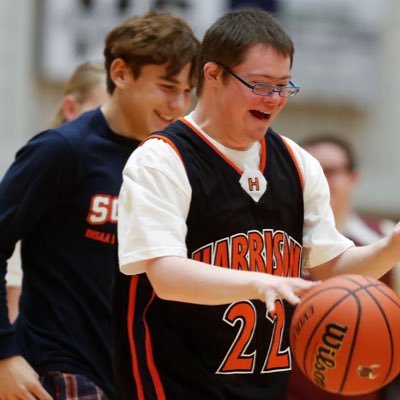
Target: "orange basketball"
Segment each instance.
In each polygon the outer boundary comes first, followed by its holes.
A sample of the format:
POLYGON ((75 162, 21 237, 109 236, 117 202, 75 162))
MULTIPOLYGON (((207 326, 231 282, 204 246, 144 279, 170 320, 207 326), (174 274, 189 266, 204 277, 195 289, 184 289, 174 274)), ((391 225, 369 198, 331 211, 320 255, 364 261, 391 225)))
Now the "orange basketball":
POLYGON ((295 309, 291 325, 290 336, 291 349, 297 363, 304 374, 319 387, 333 393, 348 395, 358 395, 368 393, 383 387, 396 377, 400 370, 400 299, 392 289, 376 279, 359 275, 341 275, 327 280, 310 290, 295 309))

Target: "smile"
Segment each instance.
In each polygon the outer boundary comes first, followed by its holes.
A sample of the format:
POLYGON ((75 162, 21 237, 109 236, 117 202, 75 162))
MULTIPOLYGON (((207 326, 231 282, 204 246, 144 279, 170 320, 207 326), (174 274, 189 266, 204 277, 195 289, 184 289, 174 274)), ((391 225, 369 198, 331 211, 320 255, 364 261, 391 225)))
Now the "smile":
POLYGON ((256 118, 262 120, 268 120, 272 114, 258 110, 250 110, 250 113, 256 118))
POLYGON ((160 118, 169 123, 173 121, 175 119, 174 117, 169 115, 161 114, 156 111, 156 113, 158 116, 160 118))

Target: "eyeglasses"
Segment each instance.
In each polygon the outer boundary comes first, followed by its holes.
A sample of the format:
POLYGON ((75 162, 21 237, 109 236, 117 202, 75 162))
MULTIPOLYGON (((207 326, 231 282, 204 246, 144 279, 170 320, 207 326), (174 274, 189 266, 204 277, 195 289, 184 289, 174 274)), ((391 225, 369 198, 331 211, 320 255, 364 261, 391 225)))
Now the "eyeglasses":
POLYGON ((289 86, 275 86, 270 84, 264 83, 259 83, 251 84, 242 78, 230 69, 230 68, 223 66, 224 69, 244 85, 250 89, 254 94, 262 96, 268 96, 276 92, 281 97, 287 98, 295 95, 299 92, 300 88, 293 83, 294 82, 289 81, 289 86))

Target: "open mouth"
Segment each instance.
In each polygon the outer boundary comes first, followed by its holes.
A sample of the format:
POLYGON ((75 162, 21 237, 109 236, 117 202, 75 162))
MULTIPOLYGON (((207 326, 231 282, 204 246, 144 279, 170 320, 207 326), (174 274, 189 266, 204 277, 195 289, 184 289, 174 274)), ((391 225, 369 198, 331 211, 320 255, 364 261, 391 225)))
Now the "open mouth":
POLYGON ((251 115, 258 119, 263 120, 268 120, 270 118, 271 114, 269 113, 257 110, 250 110, 251 115))

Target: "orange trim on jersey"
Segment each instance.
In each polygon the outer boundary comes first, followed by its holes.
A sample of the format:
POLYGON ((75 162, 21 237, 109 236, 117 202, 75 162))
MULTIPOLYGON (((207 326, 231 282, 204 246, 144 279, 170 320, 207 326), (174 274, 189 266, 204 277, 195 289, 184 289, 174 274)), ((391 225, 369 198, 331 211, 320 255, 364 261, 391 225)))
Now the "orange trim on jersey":
POLYGON ((142 141, 140 145, 147 141, 155 138, 158 139, 162 140, 166 143, 170 145, 177 154, 182 162, 186 170, 186 167, 180 152, 174 143, 168 138, 161 135, 154 134, 150 136, 142 141))
POLYGON ((267 162, 267 156, 266 145, 266 141, 265 137, 260 141, 261 145, 260 164, 259 168, 260 172, 264 172, 267 162))
POLYGON ((136 384, 138 400, 145 400, 142 382, 139 369, 136 349, 133 332, 134 320, 135 303, 136 299, 136 293, 138 282, 138 276, 132 276, 131 279, 129 295, 129 302, 127 320, 127 327, 131 354, 133 377, 136 384))
POLYGON ((145 335, 146 357, 150 374, 152 378, 156 394, 156 400, 165 400, 166 398, 162 383, 154 361, 151 338, 148 326, 145 317, 148 309, 155 297, 155 293, 153 292, 151 299, 149 303, 146 307, 144 311, 144 318, 143 320, 145 328, 145 335))
MULTIPOLYGON (((230 160, 211 142, 195 127, 188 121, 182 117, 178 119, 191 129, 205 142, 227 163, 241 175, 243 174, 243 171, 239 168, 230 160)), ((265 136, 261 142, 261 148, 260 163, 259 170, 263 173, 266 163, 266 153, 265 136)))
POLYGON ((302 189, 304 189, 304 178, 299 165, 296 157, 291 147, 284 137, 280 135, 280 136, 288 151, 294 163, 297 170, 301 185, 302 189))

